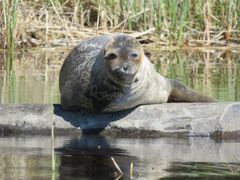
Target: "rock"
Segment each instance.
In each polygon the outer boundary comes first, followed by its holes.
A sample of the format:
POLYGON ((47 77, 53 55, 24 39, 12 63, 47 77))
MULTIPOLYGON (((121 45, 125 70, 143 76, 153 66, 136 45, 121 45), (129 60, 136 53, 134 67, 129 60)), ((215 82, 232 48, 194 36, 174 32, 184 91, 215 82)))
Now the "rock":
POLYGON ((82 132, 85 133, 101 133, 106 135, 133 136, 149 137, 170 136, 206 136, 226 138, 236 138, 240 136, 240 102, 222 102, 218 103, 170 103, 142 106, 132 109, 115 113, 104 113, 100 114, 86 113, 85 111, 71 112, 63 111, 60 105, 10 104, 0 104, 0 133, 4 134, 9 133, 49 134, 51 130, 52 119, 55 125, 55 132, 58 134, 69 134, 82 132))

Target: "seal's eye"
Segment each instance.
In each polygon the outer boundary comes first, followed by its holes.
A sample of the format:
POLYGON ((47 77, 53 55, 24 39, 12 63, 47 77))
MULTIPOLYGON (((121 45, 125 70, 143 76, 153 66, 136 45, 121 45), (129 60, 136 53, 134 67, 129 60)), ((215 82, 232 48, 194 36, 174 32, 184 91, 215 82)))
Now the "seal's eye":
POLYGON ((115 53, 111 53, 106 56, 105 57, 106 60, 112 60, 117 58, 117 55, 115 53))
POLYGON ((135 59, 138 57, 138 53, 135 52, 131 54, 131 57, 135 59))

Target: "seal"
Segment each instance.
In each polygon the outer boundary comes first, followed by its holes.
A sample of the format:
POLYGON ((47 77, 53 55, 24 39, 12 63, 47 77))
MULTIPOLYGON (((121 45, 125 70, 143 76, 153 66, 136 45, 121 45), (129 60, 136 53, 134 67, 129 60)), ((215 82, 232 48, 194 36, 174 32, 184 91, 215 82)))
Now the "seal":
POLYGON ((87 40, 82 41, 80 44, 73 48, 65 60, 60 71, 59 85, 60 89, 62 107, 67 110, 73 110, 84 109, 91 112, 114 112, 129 109, 141 105, 162 103, 169 102, 213 102, 214 99, 201 94, 189 88, 180 82, 179 81, 166 78, 157 73, 153 65, 145 54, 139 42, 134 37, 124 34, 115 34, 111 35, 97 36, 87 40))

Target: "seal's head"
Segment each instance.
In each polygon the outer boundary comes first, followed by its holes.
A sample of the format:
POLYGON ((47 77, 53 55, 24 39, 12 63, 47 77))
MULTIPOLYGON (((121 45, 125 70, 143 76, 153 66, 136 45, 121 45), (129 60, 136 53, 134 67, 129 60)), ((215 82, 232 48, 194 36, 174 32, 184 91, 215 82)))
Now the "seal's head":
POLYGON ((143 57, 143 51, 139 42, 133 37, 125 35, 115 35, 117 36, 113 36, 113 39, 109 41, 105 48, 104 55, 104 61, 106 65, 107 69, 108 72, 113 79, 117 81, 126 82, 131 82, 136 74, 137 73, 142 61, 143 57))

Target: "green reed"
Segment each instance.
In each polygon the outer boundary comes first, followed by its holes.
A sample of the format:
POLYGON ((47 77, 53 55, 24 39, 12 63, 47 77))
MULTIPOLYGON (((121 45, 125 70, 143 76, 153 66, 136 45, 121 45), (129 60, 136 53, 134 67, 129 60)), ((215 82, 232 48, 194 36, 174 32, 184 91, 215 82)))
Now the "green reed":
MULTIPOLYGON (((183 0, 133 0, 133 6, 129 7, 130 0, 125 0, 121 1, 123 5, 123 10, 120 14, 126 15, 127 10, 131 12, 128 18, 128 30, 142 30, 146 31, 154 26, 156 29, 156 33, 161 34, 163 29, 168 32, 168 40, 176 42, 179 46, 184 43, 184 35, 197 37, 201 34, 196 34, 196 32, 202 32, 205 30, 204 21, 205 23, 204 15, 204 11, 203 7, 205 1, 183 0), (141 13, 142 18, 137 18, 131 19, 131 17, 135 17, 139 13, 141 13)), ((208 2, 212 8, 211 20, 212 26, 211 28, 220 29, 228 31, 234 30, 238 30, 240 25, 239 18, 239 12, 240 4, 238 0, 224 0, 226 1, 218 0, 214 1, 208 0, 208 2)), ((114 0, 110 0, 108 1, 114 2, 114 0)), ((119 14, 117 11, 115 15, 119 14)))
POLYGON ((55 146, 55 135, 54 131, 55 127, 55 124, 54 119, 52 114, 51 121, 52 121, 51 126, 51 154, 52 160, 51 158, 52 168, 52 173, 53 177, 55 177, 56 165, 55 148, 54 150, 55 146))
POLYGON ((148 0, 143 0, 143 6, 144 12, 144 16, 143 20, 144 18, 143 24, 144 22, 144 29, 146 32, 147 28, 147 11, 146 13, 147 6, 147 2, 146 1, 148 0))
POLYGON ((183 35, 184 31, 184 28, 187 24, 187 19, 189 7, 189 1, 185 0, 184 2, 183 0, 182 8, 182 12, 180 14, 180 19, 179 23, 180 22, 178 27, 179 27, 178 31, 178 35, 177 37, 179 46, 181 44, 182 44, 184 33, 183 35))
POLYGON ((162 13, 163 15, 162 10, 162 3, 161 5, 160 1, 158 1, 157 6, 157 13, 156 11, 157 15, 156 13, 157 21, 157 33, 160 34, 161 33, 162 19, 162 13))
POLYGON ((179 1, 177 0, 173 0, 168 2, 168 6, 170 11, 171 25, 171 29, 172 31, 176 31, 177 23, 178 9, 178 5, 179 1))
POLYGON ((154 8, 155 2, 156 1, 152 0, 150 2, 150 14, 149 27, 152 28, 153 26, 154 14, 157 12, 154 12, 154 8))
POLYGON ((3 33, 2 43, 0 39, 0 45, 4 48, 8 47, 7 48, 7 54, 6 52, 7 60, 5 65, 6 71, 5 70, 6 81, 6 85, 8 88, 9 96, 8 98, 10 102, 14 102, 15 100, 16 94, 16 78, 14 69, 13 64, 13 62, 15 58, 15 43, 16 35, 17 15, 17 8, 18 0, 14 0, 10 1, 11 0, 7 1, 0 1, 1 5, 0 10, 2 10, 2 14, 0 14, 0 18, 2 15, 2 21, 0 21, 0 28, 1 26, 0 33, 3 33), (14 98, 12 99, 9 98, 14 98))
POLYGON ((2 21, 0 21, 0 33, 4 34, 1 42, 0 43, 3 47, 6 44, 9 50, 12 51, 14 50, 16 32, 17 18, 17 8, 18 0, 10 0, 8 1, 0 1, 0 12, 3 12, 1 13, 0 14, 1 19, 2 17, 2 21))

